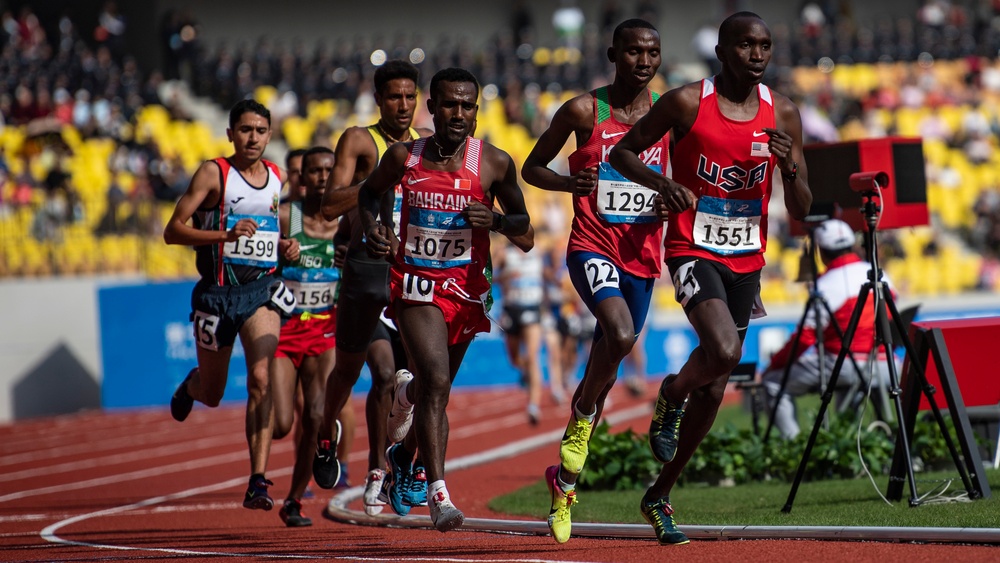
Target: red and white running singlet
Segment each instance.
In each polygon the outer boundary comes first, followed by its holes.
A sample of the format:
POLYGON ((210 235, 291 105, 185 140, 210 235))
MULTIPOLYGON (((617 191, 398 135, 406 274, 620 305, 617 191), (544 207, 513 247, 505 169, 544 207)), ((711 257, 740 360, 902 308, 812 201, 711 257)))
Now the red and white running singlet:
MULTIPOLYGON (((626 272, 642 278, 659 277, 662 268, 661 245, 663 223, 656 215, 653 202, 656 192, 626 179, 609 165, 608 156, 616 143, 632 126, 615 120, 608 98, 607 87, 601 87, 592 92, 594 103, 594 126, 590 139, 568 157, 570 173, 574 174, 588 167, 599 166, 599 179, 597 188, 589 196, 573 197, 574 215, 568 246, 568 253, 576 251, 594 252, 606 257, 626 272)), ((669 137, 665 136, 638 156, 646 165, 662 174, 666 172, 669 156, 669 137)), ((652 92, 650 105, 659 97, 652 92)))
POLYGON ((195 247, 197 270, 203 279, 219 286, 242 285, 274 272, 278 264, 280 232, 278 216, 281 182, 278 167, 272 162, 261 160, 269 174, 263 186, 252 186, 226 158, 218 158, 213 161, 220 167, 220 201, 215 207, 199 209, 193 217, 196 228, 208 231, 229 231, 240 219, 249 218, 257 222, 257 229, 252 237, 241 236, 236 241, 195 247))
POLYGON ((435 293, 443 290, 461 293, 475 299, 490 290, 490 284, 484 273, 490 254, 489 229, 474 229, 462 212, 471 201, 477 201, 492 209, 494 204, 485 197, 480 178, 480 166, 483 144, 481 140, 470 137, 467 142, 463 166, 455 172, 426 169, 422 164, 422 155, 427 142, 426 138, 416 140, 412 145, 401 182, 403 192, 400 215, 400 243, 395 267, 402 275, 402 298, 408 301, 432 303, 435 293))
POLYGON ((763 128, 774 128, 776 123, 773 101, 770 90, 764 85, 758 86, 759 106, 757 115, 749 121, 736 121, 724 116, 718 106, 713 77, 702 80, 702 95, 696 120, 690 130, 674 147, 673 179, 693 192, 698 199, 697 204, 682 213, 672 215, 668 225, 665 245, 667 257, 696 256, 720 262, 738 274, 752 272, 763 268, 767 234, 767 214, 776 159, 768 150, 769 137, 763 128))

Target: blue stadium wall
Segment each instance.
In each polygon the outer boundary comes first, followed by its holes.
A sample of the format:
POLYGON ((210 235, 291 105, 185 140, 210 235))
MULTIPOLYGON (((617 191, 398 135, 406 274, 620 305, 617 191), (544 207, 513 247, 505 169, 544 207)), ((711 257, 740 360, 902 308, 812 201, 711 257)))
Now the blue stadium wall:
MULTIPOLYGON (((164 406, 175 388, 196 363, 196 347, 189 319, 192 280, 187 282, 119 284, 103 286, 97 290, 102 371, 101 404, 106 408, 164 406)), ((659 315, 652 313, 645 342, 648 374, 655 377, 677 371, 697 344, 697 338, 680 314, 659 315)), ((520 378, 507 359, 500 331, 494 327, 494 332, 478 336, 471 346, 455 382, 455 387, 464 388, 517 385, 520 378)), ((743 362, 757 362, 780 346, 794 329, 802 310, 799 306, 772 310, 768 317, 751 322, 745 343, 743 362)), ((951 318, 1000 315, 1000 302, 980 296, 963 302, 949 301, 923 304, 920 319, 951 318)), ((246 402, 246 372, 242 350, 238 344, 233 355, 225 397, 225 402, 246 402)), ((363 393, 370 388, 370 377, 366 368, 354 390, 363 393)), ((912 304, 901 301, 900 309, 912 304)), ((496 312, 503 302, 498 301, 496 312)))

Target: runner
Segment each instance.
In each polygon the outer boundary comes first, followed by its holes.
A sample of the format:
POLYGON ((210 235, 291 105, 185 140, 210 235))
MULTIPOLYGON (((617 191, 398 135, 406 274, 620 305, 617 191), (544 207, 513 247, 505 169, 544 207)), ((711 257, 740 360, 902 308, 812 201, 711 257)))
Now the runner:
POLYGON ((668 496, 680 473, 712 425, 725 391, 729 373, 740 361, 742 343, 753 311, 763 315, 759 300, 759 283, 766 245, 768 210, 774 172, 781 172, 785 205, 791 218, 802 219, 808 212, 812 199, 802 152, 802 127, 798 108, 786 97, 760 84, 771 57, 771 33, 764 21, 752 12, 738 12, 721 23, 716 53, 723 67, 719 75, 669 91, 612 151, 611 163, 629 179, 658 191, 671 212, 665 243, 667 262, 675 287, 675 294, 700 340, 677 376, 668 376, 661 384, 649 433, 653 455, 665 464, 656 483, 647 490, 640 507, 662 544, 687 543, 688 539, 676 526, 668 496), (675 148, 672 179, 650 172, 639 157, 671 130, 675 148))
MULTIPOLYGON (((470 135, 475 128, 479 87, 474 75, 463 69, 451 68, 439 71, 431 81, 427 105, 436 129, 432 137, 392 146, 358 194, 368 248, 374 254, 396 256, 392 274, 392 303, 388 312, 395 317, 409 357, 414 379, 397 385, 388 430, 390 435, 404 435, 413 420, 417 444, 426 465, 431 521, 442 532, 461 526, 465 516, 453 503, 444 480, 444 461, 448 435, 447 405, 452 382, 475 334, 491 329, 483 300, 491 287, 486 275, 490 247, 489 230, 512 237, 533 237, 514 165, 508 154, 470 135), (404 187, 398 240, 389 225, 376 223, 377 216, 388 218, 379 201, 397 185, 404 187), (492 211, 494 199, 498 201, 507 215, 492 211)), ((412 461, 398 448, 386 454, 395 475, 397 469, 405 473, 412 461)), ((517 243, 524 250, 530 249, 531 238, 517 243)))
POLYGON ((248 508, 270 510, 274 505, 266 490, 273 484, 265 476, 272 437, 273 419, 268 364, 276 349, 282 316, 287 318, 296 305, 294 294, 273 274, 280 256, 293 262, 299 258, 299 244, 293 239, 280 239, 278 211, 282 177, 276 165, 261 158, 271 136, 270 111, 254 100, 242 100, 231 109, 227 134, 234 147, 234 155, 205 162, 199 167, 164 229, 165 243, 195 246, 197 268, 201 276, 192 293, 192 316, 199 363, 179 385, 171 400, 171 415, 180 422, 187 418, 195 400, 213 408, 219 405, 225 391, 231 354, 237 333, 244 348, 247 370, 247 400, 246 433, 250 451, 251 474, 243 505, 248 508))
MULTIPOLYGON (((571 535, 571 507, 576 501, 575 483, 585 464, 592 428, 600 418, 607 395, 615 381, 622 359, 629 353, 644 324, 652 294, 653 284, 661 270, 662 216, 655 192, 623 179, 606 161, 611 148, 653 104, 657 97, 648 87, 660 64, 660 36, 653 26, 642 19, 629 19, 617 26, 607 55, 617 70, 612 84, 573 98, 562 106, 525 161, 522 173, 525 181, 545 190, 573 193, 574 216, 567 251, 567 264, 573 285, 598 322, 585 373, 573 397, 568 426, 560 447, 560 463, 545 470, 552 502, 548 523, 556 542, 565 543, 571 535), (562 176, 547 167, 572 135, 578 148, 569 158, 571 176, 562 176)), ((643 155, 643 164, 654 174, 664 175, 668 160, 669 143, 665 132, 643 155)))

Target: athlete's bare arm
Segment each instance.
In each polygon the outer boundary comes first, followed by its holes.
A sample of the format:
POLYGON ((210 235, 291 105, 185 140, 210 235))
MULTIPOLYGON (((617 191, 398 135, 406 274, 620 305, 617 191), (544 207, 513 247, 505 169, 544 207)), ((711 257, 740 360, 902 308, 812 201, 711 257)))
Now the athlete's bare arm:
MULTIPOLYGON (((534 245, 534 233, 524 201, 523 193, 517 181, 515 164, 507 153, 491 145, 484 144, 484 163, 489 171, 492 182, 488 189, 489 196, 494 198, 504 212, 494 230, 505 236, 523 251, 528 252, 534 245)), ((493 228, 494 217, 490 211, 488 218, 488 227, 493 228)))
POLYGON ((639 155, 673 129, 675 141, 680 139, 692 126, 698 111, 700 87, 696 82, 665 93, 639 121, 622 137, 611 151, 608 162, 625 177, 657 192, 661 195, 668 209, 673 212, 682 212, 695 203, 696 198, 691 190, 667 177, 652 170, 641 161, 639 155))
POLYGON ((393 251, 392 244, 394 237, 392 231, 388 226, 377 221, 380 214, 382 198, 387 192, 391 192, 400 181, 405 171, 405 163, 412 143, 397 143, 387 150, 376 168, 361 185, 358 192, 357 204, 369 254, 376 256, 387 256, 393 251))
POLYGON ((559 108, 552 120, 549 127, 540 137, 526 159, 522 168, 522 178, 528 183, 544 190, 568 192, 580 196, 587 196, 597 187, 597 168, 589 168, 582 170, 573 176, 563 176, 548 168, 548 164, 557 157, 571 135, 576 137, 577 147, 587 142, 593 130, 593 97, 588 93, 572 99, 559 108))
POLYGON ((372 172, 377 159, 377 148, 366 127, 350 127, 341 135, 335 150, 335 164, 321 203, 321 211, 325 219, 329 221, 341 216, 358 204, 358 184, 372 172))
POLYGON ((283 236, 288 236, 290 227, 291 204, 287 202, 280 204, 278 212, 280 230, 283 236))
POLYGON ((775 102, 776 129, 765 128, 764 131, 769 134, 769 151, 778 158, 778 168, 783 178, 785 206, 790 216, 801 221, 808 213, 812 202, 812 195, 808 183, 808 173, 802 149, 802 126, 799 110, 790 99, 773 91, 775 102), (793 181, 787 180, 794 174, 793 181))

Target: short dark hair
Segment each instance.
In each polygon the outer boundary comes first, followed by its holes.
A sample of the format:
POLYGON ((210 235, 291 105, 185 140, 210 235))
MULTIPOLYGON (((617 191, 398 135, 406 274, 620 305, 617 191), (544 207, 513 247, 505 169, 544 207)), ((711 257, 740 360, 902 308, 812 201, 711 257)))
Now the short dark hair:
POLYGON ((229 125, 230 129, 234 128, 236 123, 238 122, 242 115, 249 112, 254 113, 266 119, 270 128, 271 122, 271 116, 270 112, 264 105, 253 99, 243 99, 236 103, 231 109, 229 117, 229 125))
POLYGON ((719 27, 718 43, 721 44, 736 32, 736 22, 743 19, 756 19, 763 22, 763 19, 756 13, 748 11, 741 11, 733 14, 726 18, 719 27))
POLYGON ((429 91, 432 98, 438 93, 438 87, 441 82, 446 82, 473 83, 475 87, 476 97, 478 98, 480 87, 476 78, 472 73, 465 69, 452 67, 443 69, 437 72, 432 78, 430 85, 429 91))
POLYGON ((419 78, 419 71, 416 66, 407 61, 399 59, 392 59, 376 69, 373 78, 375 93, 382 94, 383 90, 389 81, 397 79, 410 79, 417 86, 419 78))
POLYGON ((293 158, 303 156, 307 152, 306 149, 295 149, 290 151, 286 154, 285 161, 286 169, 290 168, 290 163, 293 158))
POLYGON ((302 164, 302 168, 303 174, 305 169, 309 158, 315 155, 320 154, 326 154, 335 155, 334 151, 327 147, 323 146, 315 146, 303 151, 302 164))
POLYGON ((622 22, 614 29, 612 37, 612 45, 615 45, 620 39, 623 32, 630 29, 648 29, 658 33, 658 30, 649 22, 643 19, 637 18, 631 18, 622 22))

